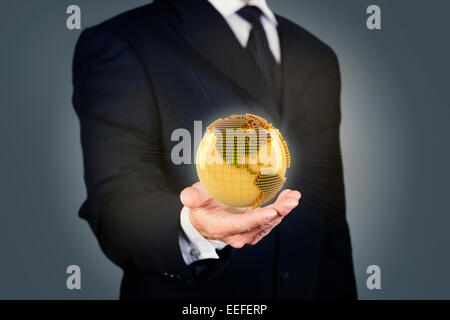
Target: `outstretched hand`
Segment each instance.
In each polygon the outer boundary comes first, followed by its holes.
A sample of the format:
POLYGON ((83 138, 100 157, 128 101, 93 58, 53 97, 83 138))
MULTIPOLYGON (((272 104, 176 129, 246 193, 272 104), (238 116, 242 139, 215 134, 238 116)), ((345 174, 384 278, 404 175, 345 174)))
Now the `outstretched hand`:
POLYGON ((281 222, 284 217, 288 214, 297 206, 301 196, 300 192, 294 190, 286 189, 281 192, 274 203, 265 207, 253 209, 249 207, 243 208, 234 208, 221 203, 212 198, 199 181, 190 187, 184 189, 180 194, 180 198, 184 206, 188 207, 190 220, 193 226, 199 231, 201 235, 207 239, 218 240, 225 242, 235 248, 240 248, 247 244, 254 245, 267 235, 269 234, 271 230, 281 222))

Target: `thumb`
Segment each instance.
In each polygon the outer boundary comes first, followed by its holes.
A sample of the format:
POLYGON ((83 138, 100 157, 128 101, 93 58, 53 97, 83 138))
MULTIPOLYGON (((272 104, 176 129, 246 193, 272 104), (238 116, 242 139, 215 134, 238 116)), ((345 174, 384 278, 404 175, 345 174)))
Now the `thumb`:
POLYGON ((192 209, 199 208, 207 199, 204 194, 200 192, 197 188, 193 187, 186 187, 180 194, 180 199, 184 206, 188 207, 192 209))

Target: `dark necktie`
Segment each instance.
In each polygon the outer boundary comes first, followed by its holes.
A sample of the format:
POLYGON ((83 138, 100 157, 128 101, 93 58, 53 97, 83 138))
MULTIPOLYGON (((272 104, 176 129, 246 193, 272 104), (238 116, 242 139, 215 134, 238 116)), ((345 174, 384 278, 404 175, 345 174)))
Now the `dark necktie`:
POLYGON ((265 32, 260 20, 262 12, 257 6, 245 6, 236 12, 238 14, 252 25, 246 49, 253 58, 257 66, 264 76, 274 95, 279 111, 281 107, 281 71, 279 66, 271 52, 265 32))

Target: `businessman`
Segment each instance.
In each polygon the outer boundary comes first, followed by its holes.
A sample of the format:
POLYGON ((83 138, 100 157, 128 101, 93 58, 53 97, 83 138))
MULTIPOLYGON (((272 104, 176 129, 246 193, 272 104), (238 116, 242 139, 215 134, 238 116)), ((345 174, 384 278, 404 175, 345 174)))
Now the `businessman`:
POLYGON ((329 47, 301 27, 273 13, 263 0, 156 0, 151 4, 132 10, 84 31, 77 44, 73 64, 73 104, 80 121, 87 198, 80 210, 80 216, 88 221, 106 255, 124 270, 120 298, 128 299, 355 299, 356 293, 350 239, 345 214, 345 199, 339 138, 340 114, 340 74, 336 55, 329 47), (192 128, 196 119, 207 124, 220 117, 244 113, 253 113, 264 117, 281 129, 291 151, 293 164, 288 174, 288 186, 271 205, 254 210, 230 208, 212 199, 197 180, 194 165, 175 165, 170 158, 173 131, 179 128, 192 128))

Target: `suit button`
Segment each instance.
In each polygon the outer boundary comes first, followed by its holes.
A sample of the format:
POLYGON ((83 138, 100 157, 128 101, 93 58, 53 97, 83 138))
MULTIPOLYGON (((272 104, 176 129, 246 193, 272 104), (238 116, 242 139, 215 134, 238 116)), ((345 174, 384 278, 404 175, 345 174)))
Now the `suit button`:
POLYGON ((291 277, 290 273, 286 271, 280 271, 278 274, 278 276, 279 280, 284 281, 289 280, 291 277))

